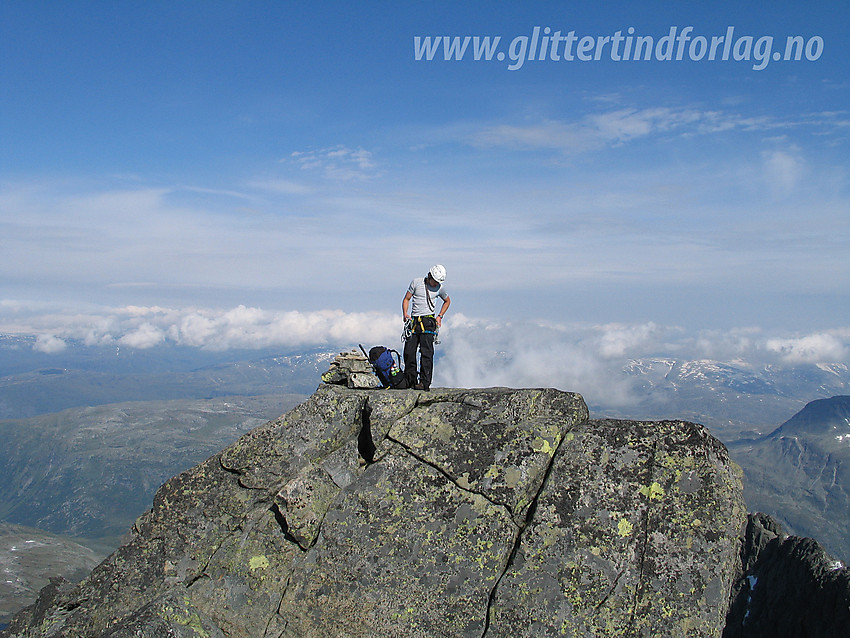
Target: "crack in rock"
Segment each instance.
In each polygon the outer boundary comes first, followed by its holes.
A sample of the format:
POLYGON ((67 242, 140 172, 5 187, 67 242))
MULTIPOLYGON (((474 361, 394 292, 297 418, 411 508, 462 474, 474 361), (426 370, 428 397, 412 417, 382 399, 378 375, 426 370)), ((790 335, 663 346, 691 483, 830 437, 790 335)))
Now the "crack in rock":
POLYGON ((388 434, 386 439, 402 448, 408 454, 421 463, 433 469, 440 474, 456 487, 460 490, 466 493, 482 497, 491 504, 498 507, 505 507, 513 520, 513 511, 509 505, 495 501, 485 494, 460 485, 457 480, 453 477, 445 470, 415 452, 407 445, 397 440, 388 434))
POLYGON ((566 431, 561 438, 545 469, 544 475, 529 505, 522 525, 518 526, 513 545, 502 570, 490 591, 487 602, 484 625, 481 638, 485 638, 489 630, 490 625, 491 609, 502 581, 508 572, 514 564, 516 556, 522 544, 524 533, 534 519, 539 499, 547 483, 557 456, 566 436, 566 431))
MULTIPOLYGON (((645 582, 645 564, 649 541, 649 521, 652 508, 652 498, 647 496, 647 507, 643 514, 640 550, 640 557, 638 563, 638 582, 635 589, 635 593, 627 627, 629 631, 633 631, 638 606, 643 598, 645 582)), ((655 463, 658 444, 658 437, 656 436, 653 440, 648 461, 647 462, 649 474, 648 480, 643 483, 651 486, 655 478, 655 463)))

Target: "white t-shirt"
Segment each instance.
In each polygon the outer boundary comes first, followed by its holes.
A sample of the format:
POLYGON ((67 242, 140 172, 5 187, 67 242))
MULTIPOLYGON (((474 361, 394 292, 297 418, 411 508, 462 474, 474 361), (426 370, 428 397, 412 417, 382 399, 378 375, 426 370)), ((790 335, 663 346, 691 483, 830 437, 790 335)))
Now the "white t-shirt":
POLYGON ((425 277, 420 277, 412 280, 407 291, 412 294, 410 316, 419 316, 432 315, 436 314, 435 307, 435 299, 438 297, 444 301, 449 296, 444 286, 440 285, 433 287, 427 286, 425 282, 425 277))

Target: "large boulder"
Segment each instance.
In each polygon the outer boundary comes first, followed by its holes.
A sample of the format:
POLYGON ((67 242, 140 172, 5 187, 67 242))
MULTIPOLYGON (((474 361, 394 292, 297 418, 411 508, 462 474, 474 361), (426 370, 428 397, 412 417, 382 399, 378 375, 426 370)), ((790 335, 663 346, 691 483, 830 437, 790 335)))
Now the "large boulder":
POLYGON ((359 390, 325 383, 310 399, 279 419, 251 431, 226 450, 167 482, 157 493, 151 510, 136 521, 132 539, 96 568, 79 587, 53 582, 36 604, 20 613, 3 635, 135 638, 169 636, 278 637, 475 636, 718 636, 722 630, 739 561, 739 535, 746 519, 739 476, 724 447, 700 426, 691 423, 590 420, 581 396, 550 389, 359 390))

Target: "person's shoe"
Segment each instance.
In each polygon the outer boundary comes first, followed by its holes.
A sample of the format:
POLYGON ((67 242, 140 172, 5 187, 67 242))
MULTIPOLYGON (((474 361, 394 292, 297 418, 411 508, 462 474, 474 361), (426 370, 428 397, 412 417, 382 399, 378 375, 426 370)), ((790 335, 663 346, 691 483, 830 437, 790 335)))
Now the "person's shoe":
POLYGON ((419 383, 414 386, 414 389, 419 390, 426 391, 426 392, 430 391, 429 387, 426 386, 420 383, 419 383))

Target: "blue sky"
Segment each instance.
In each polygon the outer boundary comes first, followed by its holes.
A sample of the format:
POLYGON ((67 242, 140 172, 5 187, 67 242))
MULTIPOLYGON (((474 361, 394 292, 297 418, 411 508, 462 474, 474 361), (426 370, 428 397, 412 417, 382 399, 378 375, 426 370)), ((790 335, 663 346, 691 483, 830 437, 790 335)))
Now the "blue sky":
POLYGON ((761 340, 829 338, 828 357, 846 361, 850 342, 850 173, 849 10, 845 3, 675 2, 326 2, 0 2, 0 331, 40 334, 44 345, 72 337, 125 339, 138 347, 171 339, 199 345, 228 326, 262 335, 264 345, 297 333, 305 344, 352 334, 394 334, 406 285, 434 262, 445 263, 457 323, 649 326, 682 335, 760 333, 761 340), (612 60, 610 42, 596 61, 530 60, 511 71, 510 44, 530 41, 535 29, 564 37, 663 36, 692 27, 682 44, 683 60, 612 60), (505 60, 415 60, 415 37, 499 36, 505 60), (740 59, 708 60, 694 41, 727 35, 731 26, 740 59), (800 60, 780 60, 788 36, 800 36, 810 49, 800 60), (771 56, 759 62, 756 42, 772 36, 771 56))

